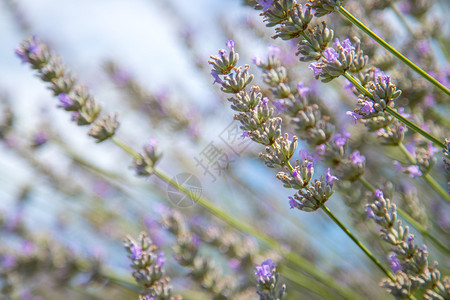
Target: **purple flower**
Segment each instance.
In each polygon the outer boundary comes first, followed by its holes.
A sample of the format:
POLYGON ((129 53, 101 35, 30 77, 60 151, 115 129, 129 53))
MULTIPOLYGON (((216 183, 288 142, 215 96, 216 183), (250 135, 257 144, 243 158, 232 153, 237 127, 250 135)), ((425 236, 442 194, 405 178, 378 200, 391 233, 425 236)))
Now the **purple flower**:
POLYGON ((314 74, 314 76, 318 76, 322 71, 322 69, 318 67, 318 64, 316 63, 311 63, 308 68, 312 70, 313 70, 314 74))
POLYGON ((335 180, 339 180, 338 178, 330 173, 330 168, 328 168, 327 172, 325 178, 326 176, 326 180, 328 185, 332 185, 334 181, 335 180))
POLYGON ((307 165, 307 169, 309 173, 311 173, 313 169, 313 163, 311 162, 310 161, 307 165))
POLYGON ((307 96, 310 91, 310 88, 305 86, 304 82, 298 82, 297 87, 298 92, 300 96, 301 97, 303 98, 307 96))
POLYGON ((0 265, 4 268, 12 268, 16 266, 16 258, 13 256, 8 254, 4 254, 6 255, 3 255, 0 261, 0 265))
POLYGON ((254 58, 253 56, 252 62, 257 66, 259 66, 262 62, 260 58, 256 56, 254 58))
POLYGON ((426 97, 425 95, 424 102, 425 106, 429 107, 434 105, 435 103, 435 98, 433 96, 429 95, 427 95, 426 97))
POLYGON ((341 147, 345 145, 348 139, 351 135, 350 133, 346 132, 345 133, 345 128, 343 128, 342 133, 343 134, 338 133, 335 135, 334 140, 335 144, 339 147, 341 147))
POLYGON ((227 40, 226 43, 227 48, 231 51, 234 49, 235 43, 233 40, 227 40))
POLYGON ((273 105, 275 106, 277 114, 278 113, 282 113, 288 108, 284 107, 285 101, 286 100, 280 99, 275 99, 277 100, 273 101, 273 105))
POLYGON ((328 62, 331 62, 336 61, 339 55, 334 48, 328 47, 330 48, 325 49, 323 53, 324 57, 326 58, 328 62))
POLYGON ((403 167, 401 163, 395 160, 394 159, 393 164, 394 164, 396 168, 396 172, 399 172, 403 170, 403 167))
POLYGON ((391 77, 388 75, 386 75, 382 77, 383 80, 387 85, 390 84, 391 80, 391 77))
POLYGON ((346 114, 347 115, 352 116, 355 122, 356 125, 357 121, 358 120, 362 118, 362 116, 357 113, 351 111, 347 111, 346 114))
POLYGON ((21 47, 20 46, 15 49, 15 54, 21 59, 22 63, 25 63, 29 61, 27 55, 26 51, 21 47))
POLYGON ((428 145, 428 150, 430 154, 431 157, 432 155, 433 157, 434 153, 439 152, 439 149, 433 146, 433 143, 430 142, 428 145))
POLYGON ((46 143, 48 139, 47 136, 46 132, 42 131, 40 131, 34 135, 33 140, 33 145, 36 146, 40 146, 46 143))
POLYGON ((371 114, 371 113, 375 112, 375 111, 374 107, 373 109, 374 103, 370 101, 366 101, 364 104, 364 105, 361 109, 362 113, 363 112, 367 115, 371 114))
POLYGON ((262 6, 264 11, 265 11, 271 7, 273 2, 273 0, 259 0, 258 3, 262 6))
POLYGON ((378 69, 375 69, 374 74, 374 78, 376 81, 379 77, 383 77, 382 78, 386 75, 385 74, 384 72, 377 68, 378 69))
POLYGON ((348 39, 345 39, 342 43, 342 45, 345 51, 349 52, 353 50, 355 50, 355 48, 351 43, 350 39, 346 38, 348 39))
POLYGON ((357 150, 350 155, 350 159, 351 159, 353 164, 357 165, 361 165, 365 160, 365 156, 359 154, 361 153, 357 150))
POLYGON ((278 266, 270 259, 265 260, 260 266, 256 266, 256 270, 254 272, 255 275, 259 277, 263 277, 265 279, 271 277, 276 266, 278 266))
POLYGON ((405 169, 409 172, 409 176, 412 178, 415 178, 421 176, 422 176, 422 172, 420 170, 419 166, 415 165, 410 165, 412 166, 409 166, 405 169))
POLYGON ((273 45, 269 45, 268 48, 268 50, 269 56, 273 56, 280 57, 281 51, 282 50, 278 47, 273 45))
POLYGON ((339 38, 336 38, 333 44, 333 46, 338 47, 338 46, 342 46, 343 47, 345 51, 349 52, 353 50, 355 50, 355 48, 351 43, 349 39, 345 39, 341 45, 339 38))
POLYGON ((158 253, 157 257, 154 262, 159 268, 162 268, 165 262, 166 262, 166 257, 165 259, 164 254, 163 252, 159 252, 159 255, 158 253))
POLYGON ((219 76, 215 71, 212 71, 211 74, 215 80, 214 80, 213 84, 217 83, 222 84, 223 84, 223 82, 219 76))
POLYGON ((428 42, 424 40, 420 40, 417 45, 418 47, 419 53, 423 55, 430 52, 431 49, 429 44, 428 42))
POLYGON ((29 61, 28 56, 31 55, 37 55, 39 54, 41 50, 38 44, 37 38, 34 34, 27 48, 24 48, 20 46, 15 49, 15 53, 22 61, 24 63, 29 61))
POLYGON ((294 198, 290 196, 289 199, 289 204, 291 209, 296 208, 300 209, 300 205, 294 198))
POLYGON ((405 147, 408 151, 410 153, 414 155, 415 155, 416 149, 416 145, 415 147, 414 141, 412 141, 406 145, 405 146, 405 147))
POLYGON ((393 254, 389 256, 389 260, 391 265, 391 268, 393 271, 395 273, 402 270, 402 268, 398 259, 395 255, 396 254, 393 254))
POLYGON ((62 93, 58 95, 59 102, 61 103, 61 107, 65 108, 63 109, 67 109, 72 106, 73 106, 74 103, 72 99, 65 93, 62 93))
POLYGON ((301 149, 303 150, 299 150, 299 154, 300 158, 304 161, 304 160, 308 160, 311 161, 312 159, 313 158, 309 155, 308 154, 306 150, 307 149, 301 149))
POLYGON ((382 191, 379 189, 377 189, 375 193, 376 197, 380 198, 384 196, 382 191))
POLYGON ((156 139, 152 137, 152 138, 149 139, 149 143, 145 144, 144 146, 144 150, 147 154, 151 156, 155 155, 157 146, 158 146, 158 142, 157 139, 156 139))
POLYGON ((411 234, 409 234, 407 238, 408 243, 409 242, 412 242, 414 240, 414 236, 411 234))
POLYGON ((267 102, 268 104, 269 100, 267 97, 264 97, 262 100, 262 105, 265 107, 267 107, 267 102))
POLYGON ((244 139, 248 137, 249 137, 249 131, 244 131, 241 135, 242 138, 244 139))
POLYGON ((141 258, 143 252, 142 251, 141 247, 138 245, 133 245, 130 250, 131 250, 132 254, 131 252, 131 257, 133 260, 137 260, 141 258))
POLYGON ((325 144, 321 144, 321 145, 316 146, 316 153, 319 155, 324 155, 326 150, 326 148, 325 144))
POLYGON ((367 214, 366 220, 370 218, 374 218, 375 216, 375 215, 373 211, 370 206, 366 206, 365 211, 366 211, 368 215, 367 214))

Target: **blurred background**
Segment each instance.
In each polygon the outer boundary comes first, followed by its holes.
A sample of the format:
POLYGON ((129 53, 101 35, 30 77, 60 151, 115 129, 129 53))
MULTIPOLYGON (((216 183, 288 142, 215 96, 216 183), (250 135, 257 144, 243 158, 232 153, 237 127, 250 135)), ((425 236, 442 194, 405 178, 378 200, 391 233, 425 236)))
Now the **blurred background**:
MULTIPOLYGON (((288 248, 312 261, 322 270, 335 276, 336 280, 376 299, 387 296, 377 285, 382 276, 339 229, 321 213, 310 214, 289 209, 288 198, 292 193, 275 180, 276 172, 265 167, 258 155, 262 148, 242 138, 226 99, 213 82, 207 60, 231 39, 235 41, 241 65, 250 64, 250 71, 256 74, 256 82, 262 84, 261 73, 252 62, 255 56, 265 60, 269 54, 280 55, 284 63, 291 67, 292 77, 311 86, 324 101, 328 110, 341 113, 330 115, 336 123, 353 133, 352 145, 356 148, 368 141, 366 156, 372 158, 367 166, 376 165, 369 173, 378 175, 376 182, 382 183, 393 180, 392 159, 397 152, 381 153, 371 148, 377 140, 358 135, 358 129, 345 113, 356 100, 342 88, 346 82, 324 84, 314 80, 305 63, 298 63, 295 44, 271 39, 274 30, 265 28, 258 11, 238 0, 200 0, 194 1, 130 0, 64 1, 46 0, 1 0, 0 5, 0 109, 0 263, 3 292, 12 290, 13 299, 59 299, 63 296, 73 299, 137 299, 139 290, 134 283, 122 241, 127 234, 134 236, 144 230, 167 255, 166 269, 175 292, 187 299, 210 299, 209 295, 187 277, 188 272, 171 259, 174 238, 157 223, 169 207, 177 210, 189 220, 204 228, 216 223, 243 239, 244 235, 227 227, 196 203, 173 203, 179 198, 171 196, 166 183, 153 176, 147 178, 137 177, 132 167, 132 158, 109 141, 98 144, 86 135, 86 129, 70 122, 70 115, 58 108, 58 101, 27 65, 15 57, 14 50, 23 39, 35 35, 61 56, 75 77, 86 86, 106 112, 119 112, 120 127, 116 135, 139 152, 145 144, 157 142, 159 150, 163 155, 157 167, 171 177, 184 173, 195 175, 200 193, 227 212, 275 238, 288 248), (205 169, 207 152, 214 149, 221 158, 205 169)), ((229 259, 207 244, 201 251, 217 262, 225 275, 235 271, 229 259)), ((351 227, 350 212, 337 193, 328 206, 351 227)), ((443 234, 448 233, 450 222, 449 208, 437 204, 430 209, 436 213, 443 234)), ((317 296, 285 280, 292 291, 289 299, 300 299, 299 294, 313 300, 317 296)), ((439 18, 449 14, 448 3, 437 1, 433 8, 439 18)), ((445 48, 434 42, 432 46, 438 61, 446 61, 445 48)), ((267 256, 262 258, 282 259, 278 255, 248 236, 267 256)), ((401 27, 396 44, 407 47, 408 33, 401 27)), ((400 28, 400 22, 388 11, 381 14, 400 28)), ((345 28, 335 30, 347 38, 352 32, 347 23, 345 28)), ((449 23, 443 20, 439 27, 448 38, 449 23)), ((374 241, 376 254, 383 260, 383 249, 374 241)), ((440 259, 442 270, 449 270, 450 260, 440 259)), ((445 120, 449 108, 447 104, 437 116, 445 120)), ((319 164, 315 172, 323 175, 327 168, 319 164)), ((389 38, 389 29, 378 27, 389 38)), ((242 273, 252 275, 251 270, 238 270, 242 273)), ((356 8, 358 1, 349 1, 356 8)), ((355 224, 358 229, 367 225, 355 224)), ((404 185, 411 184, 406 177, 404 185)), ((301 141, 299 148, 306 147, 301 141)))

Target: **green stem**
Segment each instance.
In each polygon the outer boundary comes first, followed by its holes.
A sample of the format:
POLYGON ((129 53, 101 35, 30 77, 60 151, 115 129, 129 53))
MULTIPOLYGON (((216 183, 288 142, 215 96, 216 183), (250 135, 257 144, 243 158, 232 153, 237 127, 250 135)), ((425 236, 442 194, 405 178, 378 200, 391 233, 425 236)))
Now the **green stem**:
MULTIPOLYGON (((415 124, 404 117, 392 108, 387 106, 385 110, 394 117, 403 123, 409 128, 435 144, 441 148, 445 148, 445 144, 441 141, 415 124)), ((363 94, 373 100, 374 98, 372 93, 363 86, 361 84, 358 80, 348 73, 346 72, 342 75, 347 79, 363 94)))
POLYGON ((420 75, 442 91, 450 97, 450 90, 419 67, 395 49, 385 41, 377 35, 350 13, 344 7, 340 6, 338 11, 346 18, 369 36, 388 51, 395 56, 412 69, 420 75))
POLYGON ((373 255, 342 223, 337 218, 324 204, 320 202, 321 207, 324 212, 346 233, 352 240, 375 264, 382 272, 394 282, 396 281, 392 274, 387 270, 383 267, 383 266, 373 255))
MULTIPOLYGON (((425 180, 440 196, 444 198, 447 202, 450 201, 450 195, 446 193, 446 192, 430 174, 429 173, 422 176, 425 180)), ((417 163, 415 159, 409 152, 403 144, 402 142, 399 146, 401 151, 405 155, 407 159, 411 164, 415 164, 417 163)))
MULTIPOLYGON (((435 246, 436 246, 445 253, 450 255, 450 249, 443 244, 436 238, 431 234, 429 229, 426 228, 426 227, 419 223, 411 216, 408 213, 397 206, 397 212, 409 223, 415 228, 425 237, 432 241, 435 246)), ((363 177, 359 177, 358 180, 369 190, 373 193, 376 191, 376 188, 363 177)))
POLYGON ((283 277, 291 281, 296 284, 309 290, 309 289, 313 288, 315 293, 319 296, 324 299, 332 299, 337 296, 332 294, 322 285, 317 283, 317 281, 312 280, 311 277, 307 276, 296 271, 286 266, 283 266, 279 268, 280 273, 282 273, 283 277))
MULTIPOLYGON (((287 259, 287 260, 308 272, 320 281, 334 289, 344 296, 357 299, 362 298, 357 294, 356 294, 350 289, 339 284, 331 277, 327 274, 317 269, 316 266, 307 260, 293 252, 283 250, 282 245, 275 240, 264 234, 247 224, 229 215, 223 210, 204 198, 200 197, 178 183, 173 181, 168 176, 155 169, 153 174, 165 182, 169 184, 192 199, 197 202, 221 220, 241 231, 254 236, 264 242, 287 259)), ((111 141, 113 142, 129 154, 136 158, 140 155, 123 142, 112 136, 111 141)))

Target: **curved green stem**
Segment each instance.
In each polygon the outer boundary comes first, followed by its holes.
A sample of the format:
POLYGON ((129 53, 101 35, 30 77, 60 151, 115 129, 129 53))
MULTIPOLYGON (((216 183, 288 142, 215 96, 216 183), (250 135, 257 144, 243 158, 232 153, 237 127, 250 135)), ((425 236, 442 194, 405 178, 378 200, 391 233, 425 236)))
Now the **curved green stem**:
MULTIPOLYGON (((409 128, 435 144, 441 148, 445 148, 445 144, 437 138, 435 137, 404 117, 392 108, 387 106, 385 110, 391 115, 403 123, 409 128)), ((373 94, 363 86, 361 84, 358 80, 348 73, 346 72, 342 75, 347 79, 363 94, 373 100, 373 94)))
MULTIPOLYGON (((337 291, 344 296, 357 299, 361 298, 360 296, 348 288, 339 284, 331 277, 327 274, 317 269, 316 266, 307 260, 293 252, 283 250, 282 245, 275 240, 236 218, 233 217, 228 214, 222 209, 204 198, 200 197, 178 183, 171 180, 168 176, 155 169, 153 174, 200 204, 214 215, 228 224, 241 231, 254 236, 268 245, 287 259, 287 260, 301 268, 325 284, 337 291)), ((136 158, 140 155, 123 142, 112 136, 111 141, 113 142, 129 154, 136 158)), ((316 291, 311 289, 314 293, 316 291)))
POLYGON ((343 7, 341 5, 338 10, 342 15, 355 25, 388 51, 395 56, 412 69, 439 89, 449 96, 450 96, 450 90, 419 67, 395 49, 372 31, 355 17, 343 7))
POLYGON ((363 251, 382 272, 394 282, 396 281, 392 274, 386 269, 383 266, 373 255, 344 225, 337 218, 324 204, 320 202, 321 207, 324 212, 346 233, 359 248, 363 251))
MULTIPOLYGON (((397 206, 397 212, 409 223, 420 232, 423 236, 427 238, 436 246, 445 253, 450 255, 450 249, 443 244, 429 232, 431 231, 418 222, 405 211, 401 209, 401 208, 397 206)), ((369 182, 363 177, 359 177, 358 180, 369 190, 374 193, 377 189, 369 182)))
MULTIPOLYGON (((429 185, 444 199, 448 202, 449 200, 450 202, 450 195, 446 193, 446 192, 430 174, 429 173, 422 176, 429 185)), ((411 164, 415 164, 417 163, 415 159, 409 152, 403 144, 402 142, 399 146, 401 151, 405 155, 407 159, 411 164)))

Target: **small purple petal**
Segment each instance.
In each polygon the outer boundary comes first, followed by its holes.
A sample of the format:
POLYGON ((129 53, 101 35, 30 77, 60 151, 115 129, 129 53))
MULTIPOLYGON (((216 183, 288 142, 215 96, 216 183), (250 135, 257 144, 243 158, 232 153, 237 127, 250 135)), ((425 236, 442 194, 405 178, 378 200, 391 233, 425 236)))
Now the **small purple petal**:
POLYGON ((339 55, 334 48, 328 47, 330 48, 325 49, 323 53, 324 57, 326 58, 328 62, 331 62, 336 61, 339 55))
POLYGON ((314 74, 314 76, 318 76, 322 71, 322 69, 318 67, 318 64, 316 63, 311 63, 308 68, 311 70, 313 70, 314 74))
POLYGON ((405 169, 409 172, 409 176, 412 178, 415 178, 421 176, 422 176, 422 172, 420 170, 419 166, 415 165, 410 165, 412 166, 409 166, 405 169))
POLYGON ((297 85, 297 89, 300 96, 301 97, 303 98, 307 96, 310 91, 310 88, 305 86, 304 82, 299 82, 297 85))
POLYGON ((349 52, 356 49, 355 48, 353 45, 352 45, 350 40, 349 39, 345 39, 342 43, 342 47, 343 47, 345 51, 349 52))
POLYGON ((273 274, 274 269, 277 265, 270 259, 269 259, 265 261, 259 266, 256 266, 256 270, 254 271, 255 275, 259 277, 260 276, 264 278, 268 278, 272 276, 273 274))
POLYGON ((227 48, 231 51, 234 49, 235 43, 233 40, 227 40, 226 43, 227 48))
POLYGON ((383 192, 379 189, 377 189, 375 193, 376 197, 380 198, 383 197, 383 192))
POLYGON ((215 71, 212 71, 211 74, 215 80, 214 80, 213 84, 217 83, 222 84, 223 84, 223 82, 219 76, 215 71))
POLYGON ((330 168, 328 168, 327 172, 325 178, 326 176, 326 180, 328 185, 332 185, 334 181, 335 180, 339 180, 338 178, 330 173, 330 168))
POLYGON ((59 102, 61 103, 61 108, 62 106, 65 110, 66 109, 70 107, 74 104, 73 100, 65 93, 62 93, 58 95, 59 102))
POLYGON ((360 165, 365 162, 365 156, 359 154, 361 153, 357 150, 350 155, 350 159, 351 159, 353 164, 358 165, 360 165))
POLYGON ((400 264, 400 262, 397 257, 393 254, 389 256, 389 260, 391 264, 391 267, 394 273, 395 273, 402 270, 402 268, 400 264))
POLYGON ((259 0, 258 3, 262 6, 264 11, 265 11, 271 7, 273 2, 273 0, 259 0))
POLYGON ((362 117, 362 116, 352 111, 348 111, 347 110, 346 115, 352 116, 355 122, 355 124, 357 124, 357 120, 361 119, 362 117))
POLYGON ((370 218, 374 218, 375 216, 373 211, 370 206, 366 206, 365 211, 366 211, 368 215, 367 214, 366 220, 370 218))

